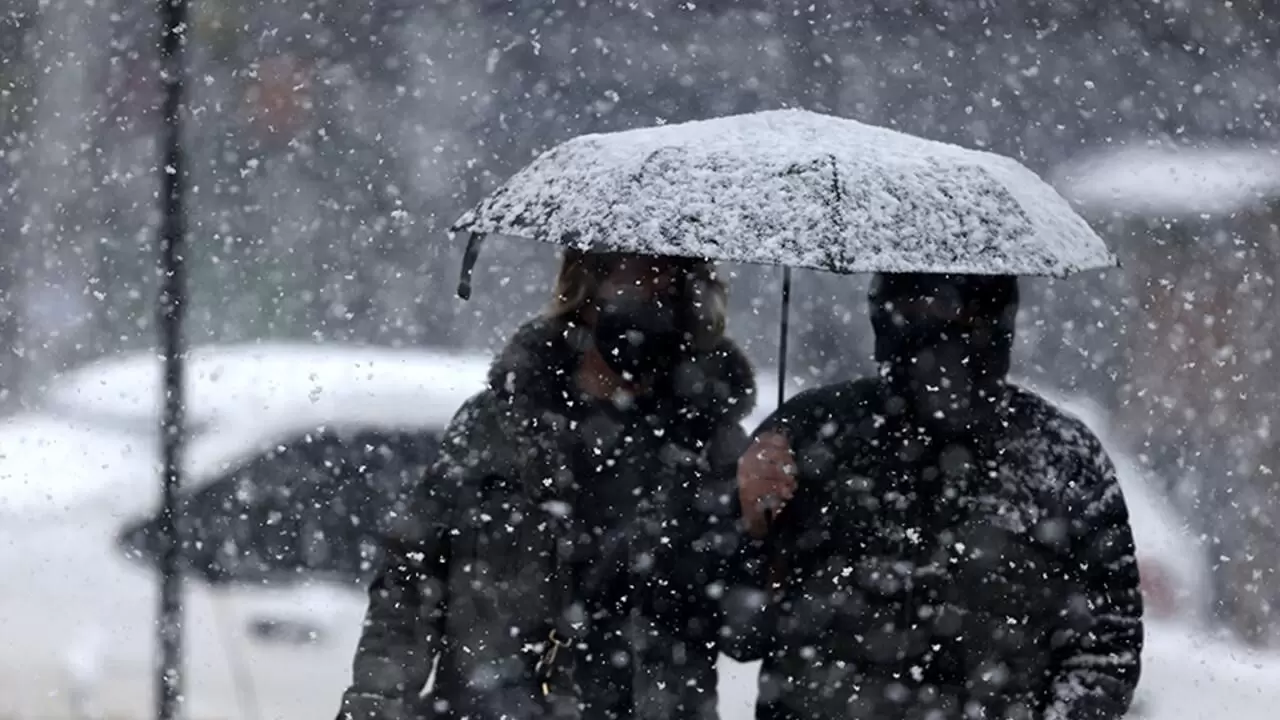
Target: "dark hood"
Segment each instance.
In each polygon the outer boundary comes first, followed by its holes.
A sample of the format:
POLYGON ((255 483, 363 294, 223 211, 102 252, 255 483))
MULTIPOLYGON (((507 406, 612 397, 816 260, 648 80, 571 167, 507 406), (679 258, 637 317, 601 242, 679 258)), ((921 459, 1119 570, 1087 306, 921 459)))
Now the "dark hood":
POLYGON ((874 278, 870 294, 871 318, 875 336, 875 356, 877 361, 892 366, 907 362, 920 345, 947 329, 950 319, 944 315, 922 320, 912 317, 906 322, 895 321, 895 307, 925 298, 940 305, 954 305, 959 312, 955 322, 971 324, 987 331, 988 337, 982 342, 969 345, 975 361, 982 364, 986 374, 1004 379, 1010 370, 1018 300, 1018 286, 1016 277, 999 276, 881 273, 874 278))
POLYGON ((972 435, 975 429, 997 423, 1003 411, 1012 354, 1018 296, 1017 278, 1001 276, 909 274, 877 274, 871 290, 871 318, 876 337, 876 354, 887 395, 887 411, 932 436, 972 435))

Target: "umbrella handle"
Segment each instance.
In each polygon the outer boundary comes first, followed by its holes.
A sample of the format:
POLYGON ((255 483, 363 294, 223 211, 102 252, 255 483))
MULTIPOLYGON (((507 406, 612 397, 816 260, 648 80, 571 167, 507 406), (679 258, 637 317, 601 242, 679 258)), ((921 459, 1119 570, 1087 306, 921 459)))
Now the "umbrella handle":
POLYGON ((472 274, 480 252, 482 243, 485 237, 483 233, 474 233, 470 234, 463 258, 457 292, 458 297, 464 300, 469 300, 471 296, 472 284, 472 274))

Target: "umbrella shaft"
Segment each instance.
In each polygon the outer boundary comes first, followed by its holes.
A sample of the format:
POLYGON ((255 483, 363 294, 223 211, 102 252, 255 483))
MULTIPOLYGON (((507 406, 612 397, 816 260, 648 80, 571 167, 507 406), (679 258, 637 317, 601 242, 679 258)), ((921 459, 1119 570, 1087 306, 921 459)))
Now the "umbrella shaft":
POLYGON ((777 404, 780 408, 785 400, 785 386, 788 346, 789 324, 789 310, 791 295, 791 267, 784 267, 780 319, 777 404))

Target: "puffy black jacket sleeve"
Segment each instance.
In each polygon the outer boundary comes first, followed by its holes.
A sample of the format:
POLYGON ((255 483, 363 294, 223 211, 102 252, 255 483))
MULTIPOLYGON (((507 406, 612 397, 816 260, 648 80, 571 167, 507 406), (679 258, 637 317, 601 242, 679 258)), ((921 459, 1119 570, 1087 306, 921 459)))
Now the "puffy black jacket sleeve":
MULTIPOLYGON (((740 662, 749 662, 762 659, 769 649, 774 629, 775 601, 769 579, 769 540, 756 540, 748 534, 742 521, 742 510, 737 490, 736 469, 738 459, 749 446, 750 438, 744 438, 737 454, 727 466, 725 473, 731 480, 729 491, 730 513, 734 520, 734 546, 725 575, 725 587, 721 602, 722 625, 719 644, 721 652, 740 662)), ((793 447, 812 433, 812 426, 824 413, 818 392, 811 390, 793 397, 761 423, 750 436, 753 437, 767 431, 780 430, 793 439, 793 447)))
POLYGON ((446 430, 438 459, 392 521, 385 539, 382 565, 369 590, 369 600, 363 632, 352 664, 352 684, 344 694, 338 720, 409 720, 417 716, 414 709, 442 646, 450 555, 450 532, 459 493, 469 476, 467 449, 482 420, 478 396, 462 407, 446 430))
POLYGON ((1069 520, 1071 549, 1070 566, 1079 590, 1068 607, 1069 626, 1058 636, 1057 667, 1045 720, 1118 720, 1129 710, 1140 675, 1143 643, 1142 602, 1134 544, 1127 509, 1113 464, 1098 439, 1086 431, 1080 441, 1074 475, 1062 490, 1063 511, 1069 520))
POLYGON ((726 579, 721 612, 723 618, 719 644, 721 652, 740 662, 749 662, 762 659, 768 650, 773 630, 773 610, 766 568, 767 552, 765 543, 752 538, 743 531, 739 533, 739 542, 726 579))
POLYGON ((362 634, 353 663, 352 684, 343 697, 339 720, 407 720, 415 716, 411 710, 419 693, 428 680, 434 659, 439 650, 441 618, 444 607, 444 582, 447 564, 447 544, 441 536, 423 542, 395 539, 387 541, 382 567, 369 589, 369 603, 362 634))

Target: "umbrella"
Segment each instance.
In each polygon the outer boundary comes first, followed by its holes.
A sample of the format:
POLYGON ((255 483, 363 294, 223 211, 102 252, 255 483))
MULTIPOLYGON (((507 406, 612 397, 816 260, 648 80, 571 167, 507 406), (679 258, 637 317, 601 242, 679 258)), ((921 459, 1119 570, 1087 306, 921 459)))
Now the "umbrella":
POLYGON ((544 153, 464 215, 450 229, 470 234, 458 291, 464 299, 470 296, 470 276, 484 235, 495 234, 532 239, 581 250, 622 252, 774 265, 784 267, 779 403, 783 400, 790 268, 808 268, 840 273, 891 272, 1062 276, 1082 270, 1115 266, 1117 260, 1094 231, 1050 185, 1015 160, 832 116, 791 108, 574 138, 544 153))

